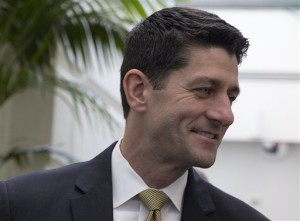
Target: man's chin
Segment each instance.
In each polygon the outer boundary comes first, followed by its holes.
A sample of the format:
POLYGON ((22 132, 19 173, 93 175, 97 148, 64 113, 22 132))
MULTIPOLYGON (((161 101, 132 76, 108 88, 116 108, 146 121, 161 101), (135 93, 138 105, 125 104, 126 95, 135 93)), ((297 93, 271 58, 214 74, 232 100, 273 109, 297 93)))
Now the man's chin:
POLYGON ((207 169, 211 167, 211 165, 212 167, 214 163, 210 164, 204 164, 196 167, 198 167, 203 169, 207 169))
POLYGON ((199 161, 196 166, 195 164, 194 166, 197 167, 205 169, 209 168, 214 165, 216 158, 214 157, 210 158, 212 159, 207 159, 199 161))

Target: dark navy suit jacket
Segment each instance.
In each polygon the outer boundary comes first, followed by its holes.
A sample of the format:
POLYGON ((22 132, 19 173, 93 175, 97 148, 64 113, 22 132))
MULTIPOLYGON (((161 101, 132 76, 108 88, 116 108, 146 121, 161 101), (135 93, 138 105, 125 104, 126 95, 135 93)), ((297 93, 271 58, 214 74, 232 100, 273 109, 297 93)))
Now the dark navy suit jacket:
MULTIPOLYGON (((111 156, 115 143, 89 162, 78 163, 52 170, 36 172, 16 177, 7 181, 0 182, 0 220, 3 221, 107 221, 113 221, 112 181, 111 168, 111 156)), ((251 207, 239 200, 223 192, 209 183, 201 179, 199 175, 192 169, 189 169, 188 180, 184 195, 182 215, 181 221, 265 221, 269 220, 251 207)))

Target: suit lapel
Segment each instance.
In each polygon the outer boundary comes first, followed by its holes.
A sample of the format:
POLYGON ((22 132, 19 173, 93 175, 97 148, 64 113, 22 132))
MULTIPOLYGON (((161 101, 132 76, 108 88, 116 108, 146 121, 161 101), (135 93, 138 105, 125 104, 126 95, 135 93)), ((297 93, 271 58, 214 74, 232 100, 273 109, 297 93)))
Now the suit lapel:
POLYGON ((96 157, 87 163, 87 166, 83 170, 76 181, 75 187, 78 191, 77 195, 70 199, 70 203, 72 212, 73 220, 76 221, 113 221, 113 213, 112 190, 111 160, 112 151, 115 145, 115 143, 108 148, 96 157))
POLYGON ((203 221, 207 220, 207 215, 215 211, 215 207, 209 192, 206 182, 200 178, 200 177, 194 169, 190 169, 189 172, 187 184, 184 195, 184 197, 181 221, 199 221, 199 220, 203 221))

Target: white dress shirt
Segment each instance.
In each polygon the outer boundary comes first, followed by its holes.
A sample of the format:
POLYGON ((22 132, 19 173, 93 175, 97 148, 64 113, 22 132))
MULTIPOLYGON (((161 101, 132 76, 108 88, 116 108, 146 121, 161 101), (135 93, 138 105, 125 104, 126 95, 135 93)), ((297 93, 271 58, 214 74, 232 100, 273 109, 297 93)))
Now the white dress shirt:
MULTIPOLYGON (((142 191, 149 188, 138 174, 132 169, 130 165, 127 161, 123 156, 120 150, 120 146, 121 140, 119 140, 114 149, 112 155, 112 172, 113 194, 113 211, 114 221, 144 221, 148 214, 148 209, 144 205, 137 197, 136 195, 142 191)), ((167 194, 170 198, 171 202, 164 206, 161 211, 162 219, 164 221, 180 221, 182 208, 182 202, 184 191, 187 181, 187 171, 184 174, 171 184, 160 190, 167 194)))

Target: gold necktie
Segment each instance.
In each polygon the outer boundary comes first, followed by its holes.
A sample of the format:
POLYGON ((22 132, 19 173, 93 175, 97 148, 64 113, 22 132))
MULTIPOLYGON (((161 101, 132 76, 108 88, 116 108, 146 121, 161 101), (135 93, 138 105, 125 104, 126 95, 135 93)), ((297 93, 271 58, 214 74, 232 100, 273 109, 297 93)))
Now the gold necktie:
POLYGON ((145 205, 149 210, 149 214, 145 221, 161 221, 161 209, 166 203, 170 201, 169 197, 164 193, 164 192, 152 189, 148 189, 142 192, 138 195, 140 199, 145 205))

